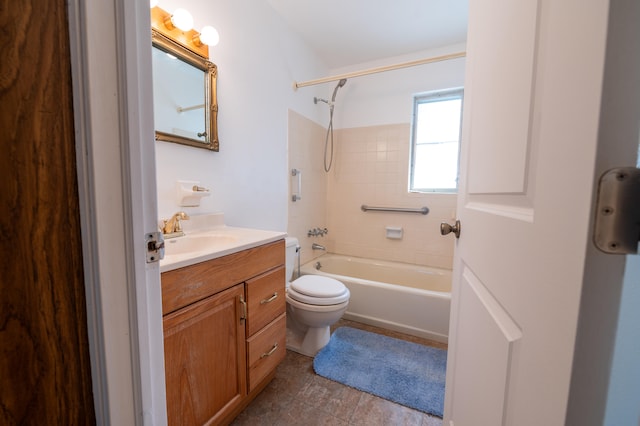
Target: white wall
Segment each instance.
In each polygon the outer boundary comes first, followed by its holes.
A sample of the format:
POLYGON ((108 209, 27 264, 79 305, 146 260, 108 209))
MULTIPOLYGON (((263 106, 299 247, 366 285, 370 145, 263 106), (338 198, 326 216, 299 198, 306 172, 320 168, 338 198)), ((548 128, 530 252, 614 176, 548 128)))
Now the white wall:
POLYGON ((220 43, 210 49, 210 59, 219 67, 218 86, 220 152, 214 152, 163 142, 156 143, 158 199, 159 216, 163 219, 182 209, 191 214, 218 211, 225 212, 226 224, 274 230, 287 230, 288 175, 287 154, 287 112, 290 108, 316 121, 323 119, 311 99, 322 94, 319 87, 303 91, 293 91, 293 82, 326 75, 327 69, 273 11, 261 0, 226 1, 184 0, 161 0, 159 6, 170 12, 179 7, 188 9, 194 17, 196 30, 207 24, 215 26, 220 35, 220 43), (204 198, 199 208, 183 208, 178 206, 174 193, 176 180, 196 180, 212 191, 212 196, 204 198))
POLYGON ((640 368, 637 363, 640 358, 640 314, 637 307, 640 302, 640 255, 627 255, 624 282, 621 297, 620 308, 613 355, 604 425, 611 426, 626 424, 640 424, 640 368))
MULTIPOLYGON (((348 79, 346 85, 340 89, 337 95, 334 116, 334 126, 338 128, 367 127, 365 126, 407 123, 411 121, 413 94, 463 86, 465 69, 465 58, 433 63, 348 79)), ((388 58, 383 61, 370 62, 345 68, 331 70, 330 75, 336 75, 427 58, 465 51, 465 44, 460 44, 437 49, 423 51, 412 54, 388 58)), ((336 84, 332 83, 329 89, 325 89, 324 98, 330 97, 336 84)))

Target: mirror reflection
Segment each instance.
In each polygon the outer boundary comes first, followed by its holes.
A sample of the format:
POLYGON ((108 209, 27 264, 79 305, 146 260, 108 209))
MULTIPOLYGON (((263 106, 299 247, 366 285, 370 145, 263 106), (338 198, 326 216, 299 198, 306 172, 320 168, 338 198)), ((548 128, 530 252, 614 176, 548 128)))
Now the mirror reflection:
POLYGON ((214 64, 186 49, 172 40, 155 31, 153 35, 152 62, 153 76, 154 117, 157 140, 172 142, 218 151, 219 145, 217 138, 217 108, 215 87, 217 70, 214 64))
POLYGON ((200 141, 202 143, 206 143, 205 114, 205 99, 204 95, 205 79, 205 73, 201 70, 192 66, 173 55, 154 47, 152 51, 154 108, 154 117, 156 130, 200 141))

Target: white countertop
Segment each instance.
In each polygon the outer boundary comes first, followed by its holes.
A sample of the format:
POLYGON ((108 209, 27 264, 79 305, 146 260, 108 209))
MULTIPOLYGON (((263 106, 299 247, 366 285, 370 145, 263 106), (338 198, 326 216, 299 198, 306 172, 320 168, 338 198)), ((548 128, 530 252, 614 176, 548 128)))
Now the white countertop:
POLYGON ((186 235, 165 240, 165 254, 164 259, 160 260, 160 273, 165 272, 224 256, 286 238, 286 232, 260 230, 256 229, 231 227, 222 225, 191 232, 185 231, 186 235))

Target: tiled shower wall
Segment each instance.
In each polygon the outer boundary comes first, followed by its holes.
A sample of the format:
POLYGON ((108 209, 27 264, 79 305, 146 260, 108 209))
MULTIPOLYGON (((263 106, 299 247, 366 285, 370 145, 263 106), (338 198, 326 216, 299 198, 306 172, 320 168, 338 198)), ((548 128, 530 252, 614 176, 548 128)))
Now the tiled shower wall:
POLYGON ((288 116, 288 145, 289 171, 288 220, 287 231, 288 235, 298 238, 302 249, 301 254, 301 262, 306 262, 325 253, 319 250, 312 250, 311 246, 313 242, 323 245, 327 244, 328 236, 320 237, 307 237, 308 230, 315 228, 322 228, 329 227, 327 220, 327 178, 323 168, 324 142, 327 129, 289 109, 288 116), (302 174, 302 198, 294 203, 291 199, 292 190, 297 190, 297 178, 292 177, 290 171, 294 168, 300 170, 302 174))
POLYGON ((440 221, 450 221, 455 216, 456 194, 424 194, 408 192, 408 178, 410 147, 410 127, 409 123, 344 129, 337 130, 335 167, 329 177, 328 198, 328 210, 332 251, 340 254, 448 268, 452 267, 454 237, 442 237, 439 232, 440 221), (360 209, 363 204, 371 206, 414 208, 429 207, 428 215, 410 213, 364 212, 360 209), (386 238, 386 226, 403 228, 403 237, 399 240, 386 238))
MULTIPOLYGON (((455 216, 456 196, 452 194, 421 194, 408 192, 410 124, 385 125, 335 130, 334 164, 329 175, 322 170, 326 129, 293 111, 289 111, 289 168, 302 169, 302 200, 293 203, 289 198, 288 234, 299 238, 302 248, 302 263, 324 254, 320 251, 312 251, 311 244, 315 242, 326 246, 329 251, 340 254, 447 268, 452 268, 454 238, 450 235, 445 237, 439 235, 440 221, 451 221, 455 216), (426 205, 430 210, 428 215, 401 213, 365 212, 360 209, 363 204, 374 206, 419 208, 426 205), (387 239, 385 232, 387 226, 403 228, 403 239, 387 239), (307 231, 316 227, 327 227, 330 233, 323 237, 307 237, 307 231)), ((295 185, 294 178, 290 177, 290 184, 295 185)))

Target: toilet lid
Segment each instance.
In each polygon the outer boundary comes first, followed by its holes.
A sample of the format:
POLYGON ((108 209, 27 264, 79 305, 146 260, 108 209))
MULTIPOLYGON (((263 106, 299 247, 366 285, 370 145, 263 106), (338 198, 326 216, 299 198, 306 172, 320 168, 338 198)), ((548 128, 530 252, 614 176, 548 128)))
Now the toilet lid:
POLYGON ((314 297, 308 296, 297 292, 291 288, 287 289, 286 298, 288 304, 291 300, 299 302, 305 304, 315 306, 320 306, 339 305, 349 301, 350 297, 350 292, 345 286, 345 292, 339 296, 333 297, 324 298, 314 297))
POLYGON ((346 289, 343 283, 332 278, 315 275, 303 275, 291 283, 291 288, 297 293, 312 297, 321 298, 331 298, 340 296, 344 294, 346 289))

